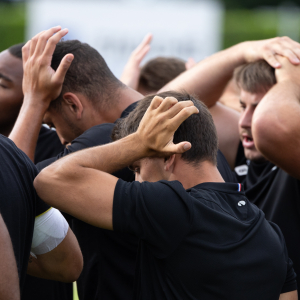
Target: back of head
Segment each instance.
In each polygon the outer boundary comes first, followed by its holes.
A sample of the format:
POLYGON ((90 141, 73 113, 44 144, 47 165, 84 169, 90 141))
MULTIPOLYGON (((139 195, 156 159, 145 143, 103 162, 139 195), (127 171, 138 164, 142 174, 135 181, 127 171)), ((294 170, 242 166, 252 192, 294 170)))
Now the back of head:
POLYGON ((84 94, 95 106, 106 107, 112 105, 114 101, 118 101, 114 95, 117 89, 124 85, 116 78, 108 67, 102 56, 93 48, 87 44, 76 40, 69 40, 67 41, 62 41, 57 44, 52 60, 51 67, 55 70, 57 69, 61 61, 65 55, 71 53, 74 55, 74 59, 66 74, 61 94, 56 100, 52 102, 52 106, 58 106, 64 93, 68 92, 84 94))
POLYGON ((245 91, 251 93, 258 93, 262 92, 264 93, 268 91, 276 82, 275 72, 274 68, 269 65, 265 60, 261 60, 256 62, 246 64, 236 69, 234 73, 234 77, 239 87, 245 91))
MULTIPOLYGON (((167 91, 156 95, 163 98, 170 97, 174 97, 179 101, 184 101, 191 100, 200 112, 191 116, 180 125, 174 135, 174 143, 178 143, 184 141, 188 141, 192 143, 192 148, 186 152, 182 154, 182 159, 196 166, 201 162, 207 160, 211 162, 215 165, 217 160, 218 142, 216 130, 212 117, 206 106, 200 101, 186 93, 180 93, 172 91, 167 91)), ((122 138, 137 131, 140 122, 155 95, 149 95, 139 101, 139 103, 135 110, 130 113, 126 118, 120 119, 114 129, 112 137, 114 141, 122 138)))
POLYGON ((142 67, 139 80, 138 91, 143 91, 144 94, 155 93, 162 88, 162 87, 175 78, 180 74, 186 70, 185 62, 183 60, 176 58, 158 57, 149 61, 142 67))
POLYGON ((21 44, 17 44, 12 46, 8 48, 9 53, 15 57, 21 59, 22 59, 22 47, 26 44, 24 43, 19 43, 21 44))

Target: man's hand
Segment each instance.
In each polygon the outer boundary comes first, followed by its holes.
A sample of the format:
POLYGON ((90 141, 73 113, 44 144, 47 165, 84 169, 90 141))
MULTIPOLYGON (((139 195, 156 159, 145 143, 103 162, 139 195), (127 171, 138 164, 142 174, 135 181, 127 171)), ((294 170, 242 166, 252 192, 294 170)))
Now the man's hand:
POLYGON ((34 155, 38 137, 44 115, 48 108, 52 100, 56 99, 60 95, 66 73, 74 57, 72 54, 67 54, 62 60, 56 71, 51 68, 52 57, 57 44, 63 36, 69 33, 67 29, 61 30, 60 26, 41 32, 25 44, 22 50, 24 75, 23 80, 23 84, 24 100, 17 120, 9 137, 21 150, 25 152, 32 161, 34 161, 34 155))
POLYGON ((58 26, 42 32, 36 35, 36 36, 26 43, 22 50, 24 74, 23 81, 24 103, 30 102, 31 105, 38 106, 44 105, 47 109, 50 104, 50 102, 58 97, 62 89, 62 85, 67 71, 74 57, 72 54, 67 54, 62 60, 57 70, 55 72, 51 67, 51 61, 57 43, 68 33, 68 29, 61 30, 61 26, 58 26))
POLYGON ((247 42, 241 44, 245 47, 245 58, 247 62, 253 62, 262 59, 266 60, 273 68, 279 68, 282 66, 280 61, 277 55, 279 55, 287 58, 292 64, 297 65, 300 63, 300 44, 287 37, 278 37, 266 40, 247 42))
POLYGON ((197 108, 194 105, 192 101, 184 101, 178 102, 177 98, 171 97, 163 98, 155 96, 140 123, 136 134, 140 143, 145 149, 145 156, 164 156, 176 153, 183 153, 190 149, 192 145, 188 142, 182 142, 175 145, 173 142, 173 137, 175 132, 181 124, 184 121, 191 115, 199 112, 197 108))
POLYGON ((140 65, 142 61, 150 49, 150 45, 152 38, 152 34, 147 34, 144 38, 140 45, 133 51, 127 63, 124 68, 122 75, 120 79, 122 82, 131 88, 137 91, 140 74, 140 65))
POLYGON ((275 75, 278 83, 284 81, 288 82, 292 82, 298 85, 300 84, 300 66, 295 65, 291 64, 289 60, 287 58, 277 55, 276 54, 276 58, 281 65, 281 68, 275 70, 275 75))

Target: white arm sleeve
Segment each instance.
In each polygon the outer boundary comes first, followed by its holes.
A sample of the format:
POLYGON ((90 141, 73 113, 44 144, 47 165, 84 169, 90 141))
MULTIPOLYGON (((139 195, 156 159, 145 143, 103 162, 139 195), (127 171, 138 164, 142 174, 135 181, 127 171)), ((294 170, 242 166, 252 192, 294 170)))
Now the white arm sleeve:
POLYGON ((63 216, 60 211, 54 208, 50 208, 50 209, 35 218, 33 237, 31 248, 31 252, 36 255, 40 255, 49 252, 59 245, 63 240, 67 234, 69 226, 67 222, 63 216))

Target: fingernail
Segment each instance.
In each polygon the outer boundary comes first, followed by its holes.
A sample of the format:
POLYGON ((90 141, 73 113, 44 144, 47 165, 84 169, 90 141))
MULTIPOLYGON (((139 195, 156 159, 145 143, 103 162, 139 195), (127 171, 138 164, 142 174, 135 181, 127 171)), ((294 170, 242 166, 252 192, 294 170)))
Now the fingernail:
POLYGON ((277 68, 281 67, 281 64, 280 63, 276 63, 274 67, 277 68))
POLYGON ((294 62, 296 63, 300 63, 300 60, 298 58, 294 58, 294 62))
POLYGON ((183 149, 186 150, 190 149, 190 145, 188 144, 184 144, 183 149))
POLYGON ((69 62, 72 62, 73 58, 74 57, 67 57, 67 59, 65 59, 69 62))

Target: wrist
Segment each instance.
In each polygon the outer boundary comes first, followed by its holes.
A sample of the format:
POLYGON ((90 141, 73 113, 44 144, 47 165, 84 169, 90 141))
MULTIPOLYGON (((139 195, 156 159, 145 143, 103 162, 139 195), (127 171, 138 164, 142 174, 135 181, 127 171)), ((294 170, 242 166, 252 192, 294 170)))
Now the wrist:
POLYGON ((25 110, 34 110, 38 113, 40 113, 44 115, 48 108, 49 108, 50 102, 51 101, 42 101, 41 97, 28 95, 24 95, 24 98, 21 110, 27 109, 25 110))

